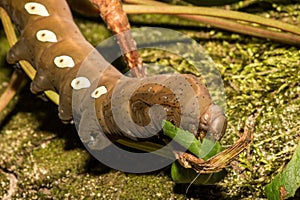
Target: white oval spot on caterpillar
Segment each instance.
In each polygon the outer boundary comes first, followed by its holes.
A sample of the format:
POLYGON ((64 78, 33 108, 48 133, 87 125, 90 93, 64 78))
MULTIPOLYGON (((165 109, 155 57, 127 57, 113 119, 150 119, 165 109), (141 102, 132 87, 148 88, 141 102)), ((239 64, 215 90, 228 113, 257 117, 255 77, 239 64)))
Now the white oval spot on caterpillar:
POLYGON ((89 88, 91 85, 90 81, 85 77, 78 77, 74 79, 71 83, 72 88, 76 90, 84 89, 85 88, 89 88))
POLYGON ((206 113, 204 116, 204 121, 207 123, 209 115, 206 113))
POLYGON ((105 86, 101 86, 97 88, 96 88, 91 95, 91 97, 96 99, 97 98, 98 98, 104 94, 106 94, 108 92, 106 87, 105 86))
POLYGON ((56 34, 51 31, 47 30, 41 30, 37 32, 36 35, 37 39, 42 42, 53 42, 53 43, 58 41, 56 35, 56 34))
POLYGON ((27 2, 29 3, 26 3, 24 7, 25 7, 25 9, 29 14, 43 16, 49 16, 48 10, 47 10, 45 6, 39 3, 31 2, 27 2))
POLYGON ((66 55, 62 55, 62 56, 55 57, 54 61, 55 65, 59 68, 73 68, 75 66, 75 62, 74 61, 71 57, 66 55))

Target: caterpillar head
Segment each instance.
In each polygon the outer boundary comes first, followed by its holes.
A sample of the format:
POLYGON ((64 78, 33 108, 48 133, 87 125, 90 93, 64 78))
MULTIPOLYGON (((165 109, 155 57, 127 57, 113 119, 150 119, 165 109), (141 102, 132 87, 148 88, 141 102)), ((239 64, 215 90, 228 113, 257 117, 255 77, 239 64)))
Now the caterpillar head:
POLYGON ((203 130, 207 131, 206 136, 207 134, 209 138, 214 139, 218 141, 222 138, 225 133, 227 126, 227 118, 222 110, 219 106, 212 104, 211 104, 205 112, 200 119, 200 126, 203 130))

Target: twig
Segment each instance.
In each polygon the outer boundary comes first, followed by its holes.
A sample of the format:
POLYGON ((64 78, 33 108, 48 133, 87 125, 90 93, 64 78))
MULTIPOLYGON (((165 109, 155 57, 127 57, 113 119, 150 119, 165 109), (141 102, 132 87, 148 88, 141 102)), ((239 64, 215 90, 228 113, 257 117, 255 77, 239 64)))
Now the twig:
POLYGON ((14 71, 10 79, 8 86, 4 92, 0 97, 0 112, 2 112, 15 95, 17 91, 20 87, 24 79, 24 77, 23 73, 19 72, 18 70, 14 70, 14 71))
POLYGON ((130 33, 130 25, 126 14, 123 10, 119 0, 90 0, 90 2, 94 4, 98 9, 102 18, 106 23, 109 29, 113 31, 117 35, 115 35, 118 41, 119 45, 121 49, 124 54, 125 59, 130 69, 132 69, 136 77, 145 77, 145 72, 142 67, 142 61, 137 50, 136 44, 130 33))
POLYGON ((179 152, 177 152, 177 157, 179 162, 182 166, 186 168, 190 168, 194 169, 197 173, 213 173, 221 171, 224 168, 243 151, 246 149, 252 140, 253 135, 251 134, 253 133, 254 121, 253 122, 254 117, 250 117, 247 124, 245 125, 244 132, 243 136, 235 143, 231 146, 223 151, 212 157, 206 161, 191 154, 179 152))

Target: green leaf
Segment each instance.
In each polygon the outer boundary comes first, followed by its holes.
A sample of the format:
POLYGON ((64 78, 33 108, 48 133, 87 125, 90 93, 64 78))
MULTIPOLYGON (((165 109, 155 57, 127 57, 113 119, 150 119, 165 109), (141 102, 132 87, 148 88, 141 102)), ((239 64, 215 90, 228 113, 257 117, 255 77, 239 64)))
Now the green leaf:
MULTIPOLYGON (((178 143, 187 149, 195 155, 200 158, 206 160, 220 152, 224 149, 219 142, 212 141, 206 138, 203 139, 202 144, 199 139, 198 141, 193 134, 189 132, 176 127, 171 123, 167 121, 163 121, 162 125, 165 136, 166 135, 173 139, 178 143)), ((210 185, 215 183, 223 179, 226 174, 225 170, 216 173, 206 174, 200 174, 196 173, 193 169, 187 169, 183 167, 176 161, 172 164, 171 171, 171 176, 173 180, 177 183, 192 183, 196 185, 210 185)))
POLYGON ((294 196, 296 191, 300 186, 300 142, 299 142, 295 152, 291 160, 290 161, 287 165, 285 170, 279 174, 275 176, 275 177, 272 182, 268 184, 265 188, 266 194, 268 199, 277 200, 289 198, 294 196))
POLYGON ((171 167, 171 176, 174 182, 179 183, 191 183, 195 185, 212 185, 220 181, 226 176, 227 172, 224 170, 221 171, 216 173, 204 174, 200 174, 200 175, 197 173, 192 169, 187 169, 183 167, 177 162, 177 161, 173 163, 171 167), (197 178, 197 179, 194 178, 198 177, 197 178))
POLYGON ((164 120, 162 123, 162 126, 164 134, 175 140, 178 143, 191 152, 196 156, 205 160, 213 156, 219 152, 223 150, 223 149, 219 143, 205 138, 203 140, 201 144, 200 140, 196 139, 194 135, 188 131, 186 131, 176 127, 170 122, 164 120))

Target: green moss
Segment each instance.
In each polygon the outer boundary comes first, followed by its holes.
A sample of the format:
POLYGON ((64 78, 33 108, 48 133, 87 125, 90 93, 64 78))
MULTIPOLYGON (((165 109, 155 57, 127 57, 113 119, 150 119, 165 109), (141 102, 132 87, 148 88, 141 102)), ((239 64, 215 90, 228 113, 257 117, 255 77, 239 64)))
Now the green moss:
POLYGON ((6 175, 5 176, 5 172, 1 171, 0 172, 0 186, 1 184, 0 196, 3 197, 9 189, 10 182, 6 175))
POLYGON ((86 37, 89 42, 95 46, 105 39, 111 36, 111 32, 109 31, 104 23, 97 23, 94 21, 88 21, 81 18, 77 18, 79 19, 75 19, 75 21, 78 25, 80 30, 86 37))

